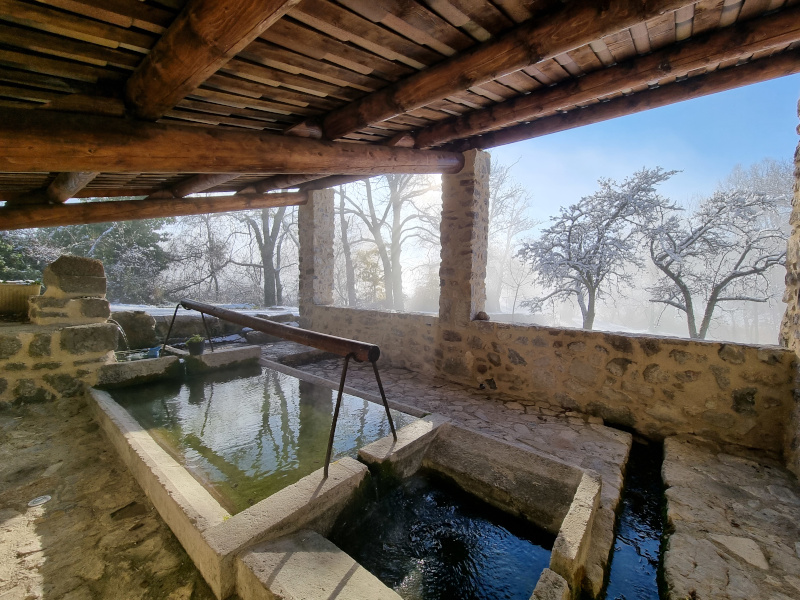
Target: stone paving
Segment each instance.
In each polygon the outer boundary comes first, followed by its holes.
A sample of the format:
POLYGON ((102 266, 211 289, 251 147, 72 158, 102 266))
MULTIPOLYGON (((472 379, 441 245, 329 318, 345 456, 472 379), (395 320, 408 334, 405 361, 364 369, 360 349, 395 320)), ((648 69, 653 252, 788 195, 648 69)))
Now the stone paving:
MULTIPOLYGON (((505 440, 524 444, 538 451, 554 455, 568 463, 599 472, 603 481, 601 505, 593 530, 594 552, 590 559, 587 576, 596 595, 602 585, 609 552, 613 541, 614 514, 620 497, 624 469, 631 443, 631 435, 604 426, 601 419, 527 401, 513 401, 476 389, 471 389, 441 380, 429 379, 405 369, 385 368, 380 371, 388 399, 408 404, 427 412, 435 412, 449 417, 469 427, 505 440)), ((379 393, 370 364, 351 363, 347 380, 348 385, 372 394, 379 393)), ((342 359, 332 359, 297 366, 302 370, 335 382, 340 378, 342 359)))
POLYGON ((214 596, 185 552, 103 436, 82 398, 71 398, 45 404, 32 405, 0 411, 0 600, 81 600, 102 599, 129 600, 212 600, 214 596), (48 494, 52 500, 32 509, 26 505, 31 499, 48 494))
POLYGON ((669 598, 676 600, 791 600, 800 598, 800 488, 796 478, 779 464, 763 457, 756 457, 740 448, 720 446, 698 438, 675 437, 666 439, 662 472, 667 489, 668 525, 672 532, 665 552, 665 576, 669 598))

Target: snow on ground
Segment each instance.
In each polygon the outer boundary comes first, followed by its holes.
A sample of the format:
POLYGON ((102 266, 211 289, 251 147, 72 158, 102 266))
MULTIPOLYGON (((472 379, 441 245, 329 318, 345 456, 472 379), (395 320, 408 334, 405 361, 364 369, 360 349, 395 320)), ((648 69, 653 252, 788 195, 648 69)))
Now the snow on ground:
MULTIPOLYGON (((243 314, 254 316, 258 314, 265 314, 270 316, 288 313, 299 315, 299 310, 297 307, 283 306, 274 306, 267 308, 257 308, 247 304, 213 304, 217 307, 236 311, 243 314)), ((140 304, 119 304, 111 303, 111 312, 128 311, 143 311, 153 316, 171 316, 175 309, 175 305, 159 306, 155 306, 140 304)), ((182 308, 178 314, 190 313, 195 311, 188 311, 182 308)))

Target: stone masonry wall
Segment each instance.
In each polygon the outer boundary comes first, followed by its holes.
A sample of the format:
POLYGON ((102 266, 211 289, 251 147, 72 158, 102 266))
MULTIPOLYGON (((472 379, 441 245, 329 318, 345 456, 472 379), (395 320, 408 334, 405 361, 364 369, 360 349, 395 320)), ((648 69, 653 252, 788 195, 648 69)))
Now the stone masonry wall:
POLYGON ((692 433, 723 442, 735 443, 780 454, 793 406, 792 396, 796 358, 793 352, 777 346, 762 347, 650 336, 630 336, 591 331, 473 321, 464 327, 449 328, 449 346, 458 346, 470 373, 438 371, 433 368, 440 320, 433 316, 315 306, 311 315, 312 329, 379 344, 382 354, 380 365, 400 366, 476 387, 483 385, 487 393, 502 393, 533 404, 570 409, 602 417, 607 423, 626 426, 657 440, 677 433, 692 433))
POLYGON ((314 305, 328 305, 333 303, 333 277, 334 259, 333 250, 334 228, 334 205, 333 190, 310 191, 307 204, 299 206, 298 217, 299 251, 299 290, 301 325, 304 325, 304 309, 314 305))
MULTIPOLYGON (((800 144, 798 144, 795 154, 795 178, 790 223, 791 231, 787 246, 785 290, 783 300, 787 305, 780 332, 781 343, 792 349, 800 356, 800 144)), ((800 396, 796 400, 784 451, 789 467, 800 477, 800 396)), ((798 116, 800 116, 800 102, 798 102, 798 116)))
POLYGON ((103 365, 115 361, 113 350, 117 343, 117 327, 111 324, 94 324, 69 327, 59 326, 38 326, 27 324, 7 324, 0 327, 0 408, 6 403, 23 403, 46 402, 61 397, 72 397, 82 392, 84 382, 93 385, 97 382, 97 370, 103 365))

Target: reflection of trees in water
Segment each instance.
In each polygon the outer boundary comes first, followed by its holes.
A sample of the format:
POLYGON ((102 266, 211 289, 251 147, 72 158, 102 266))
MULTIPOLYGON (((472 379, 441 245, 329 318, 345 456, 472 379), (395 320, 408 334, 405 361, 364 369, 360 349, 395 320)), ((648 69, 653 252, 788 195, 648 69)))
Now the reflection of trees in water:
POLYGON ((257 472, 261 471, 260 465, 263 457, 265 437, 269 437, 272 442, 272 451, 275 458, 276 470, 281 469, 292 460, 290 452, 295 443, 294 436, 289 419, 289 408, 287 399, 282 386, 282 381, 276 372, 269 371, 264 382, 263 391, 263 401, 261 407, 261 427, 255 442, 258 450, 253 465, 257 472), (279 404, 280 433, 281 439, 278 441, 272 428, 271 419, 272 404, 276 398, 279 404))
POLYGON ((296 451, 298 468, 312 470, 307 465, 321 466, 324 459, 332 418, 332 390, 300 380, 299 385, 299 428, 296 451))

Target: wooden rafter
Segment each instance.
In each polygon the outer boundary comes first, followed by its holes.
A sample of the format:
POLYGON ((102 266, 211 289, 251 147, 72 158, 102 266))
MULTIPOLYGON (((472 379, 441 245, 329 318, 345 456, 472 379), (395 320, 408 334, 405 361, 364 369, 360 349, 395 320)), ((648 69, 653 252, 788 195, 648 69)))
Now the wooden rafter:
POLYGON ((58 174, 46 188, 40 189, 17 197, 8 201, 9 205, 38 204, 60 204, 73 197, 84 188, 99 175, 99 172, 66 172, 58 174))
POLYGON ((155 198, 182 198, 194 193, 199 193, 223 184, 236 178, 238 174, 205 174, 192 176, 173 185, 162 189, 148 196, 148 199, 155 198))
POLYGON ((13 109, 0 110, 0 172, 46 172, 54 170, 93 171, 124 173, 320 173, 373 174, 377 172, 396 173, 428 173, 457 172, 463 167, 463 157, 458 153, 331 142, 257 132, 136 122, 104 117, 13 109))
POLYGON ((609 0, 603 3, 592 0, 575 0, 548 18, 541 17, 528 22, 497 39, 484 43, 330 113, 323 120, 323 133, 327 139, 337 139, 370 125, 418 108, 456 93, 554 57, 667 12, 692 4, 692 0, 662 0, 646 2, 639 0, 609 0))
POLYGON ((427 127, 415 134, 416 148, 434 147, 449 141, 473 136, 565 109, 641 86, 654 84, 666 77, 682 77, 695 70, 771 49, 785 47, 800 40, 800 6, 794 6, 778 13, 709 33, 676 46, 669 47, 552 87, 541 88, 528 94, 427 127))
POLYGON ((110 201, 55 205, 40 205, 0 208, 0 230, 9 230, 33 227, 48 227, 79 224, 134 220, 174 216, 214 213, 297 205, 304 204, 307 200, 306 194, 297 192, 175 199, 110 201))
POLYGON ((474 148, 486 149, 525 140, 652 109, 780 77, 800 73, 800 50, 793 50, 765 59, 755 60, 740 66, 728 68, 697 76, 678 82, 591 105, 584 108, 577 108, 566 113, 539 119, 529 123, 455 142, 447 146, 450 150, 463 151, 474 148))
POLYGON ((300 0, 190 0, 182 11, 128 80, 125 90, 126 100, 136 116, 143 119, 154 120, 160 118, 278 20, 300 0))

